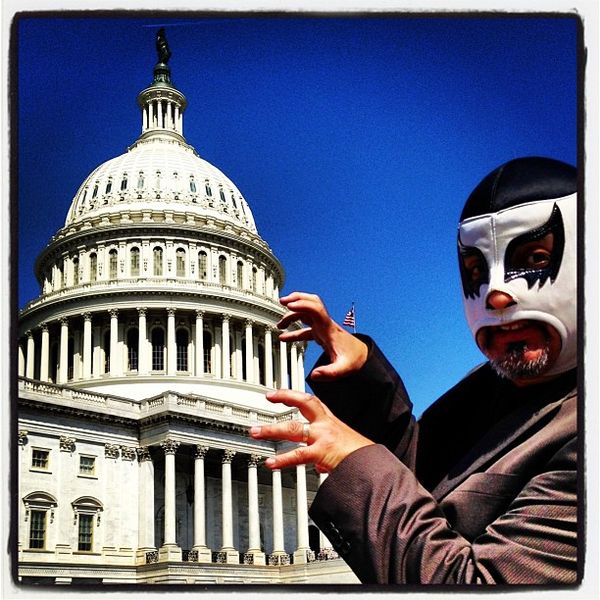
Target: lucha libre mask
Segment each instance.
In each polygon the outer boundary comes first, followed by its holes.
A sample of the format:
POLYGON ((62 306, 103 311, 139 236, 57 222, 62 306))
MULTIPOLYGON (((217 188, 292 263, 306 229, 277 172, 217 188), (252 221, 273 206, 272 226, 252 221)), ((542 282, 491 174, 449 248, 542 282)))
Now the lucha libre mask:
POLYGON ((512 161, 495 170, 482 181, 468 199, 459 224, 458 239, 459 257, 467 321, 474 337, 482 327, 500 325, 524 319, 540 321, 554 327, 560 336, 561 348, 557 359, 543 375, 555 375, 575 367, 577 362, 577 269, 576 228, 577 182, 575 169, 563 163, 549 159, 531 157, 512 161), (519 259, 519 249, 544 239, 552 239, 550 255, 542 268, 537 268, 519 259), (501 311, 487 305, 487 297, 493 291, 505 292, 515 301, 501 311), (479 267, 476 279, 465 268, 465 257, 474 257, 479 267))

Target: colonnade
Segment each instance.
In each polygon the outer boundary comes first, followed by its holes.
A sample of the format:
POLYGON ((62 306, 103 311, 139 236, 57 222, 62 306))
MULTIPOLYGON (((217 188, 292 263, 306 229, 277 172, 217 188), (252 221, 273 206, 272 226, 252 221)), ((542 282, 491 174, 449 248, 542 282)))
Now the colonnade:
POLYGON ((139 307, 135 309, 108 309, 43 323, 35 330, 27 331, 19 344, 18 371, 20 376, 63 384, 73 380, 88 380, 93 378, 159 374, 204 377, 210 376, 226 380, 234 380, 274 387, 304 390, 304 345, 300 343, 287 344, 277 339, 278 331, 274 326, 225 314, 211 313, 202 310, 158 309, 139 307))
POLYGON ((151 129, 165 129, 173 131, 182 135, 183 126, 182 121, 183 112, 179 102, 166 98, 155 98, 148 101, 142 110, 142 133, 151 129))
MULTIPOLYGON (((258 483, 258 464, 262 457, 257 454, 244 455, 247 468, 248 506, 248 547, 240 558, 240 549, 234 547, 233 523, 232 476, 231 465, 236 452, 230 449, 220 450, 222 491, 221 532, 221 543, 219 548, 208 549, 206 537, 206 490, 204 461, 210 447, 197 444, 194 449, 194 486, 193 547, 187 559, 194 562, 207 562, 282 565, 290 564, 291 557, 284 546, 284 527, 281 470, 272 470, 272 535, 273 547, 268 557, 262 549, 264 540, 261 540, 258 483)), ((164 541, 158 552, 148 552, 147 559, 151 563, 151 557, 159 561, 182 560, 182 551, 176 540, 176 480, 175 457, 180 445, 179 441, 168 438, 159 444, 164 452, 164 541)), ((296 537, 293 559, 294 563, 304 563, 315 559, 314 551, 310 550, 308 530, 308 512, 306 474, 305 465, 296 467, 296 537)), ((142 502, 146 503, 146 523, 140 522, 140 548, 152 548, 152 541, 149 536, 154 530, 153 516, 155 510, 147 508, 147 498, 141 498, 142 502)), ((145 469, 140 486, 147 490, 152 484, 152 470, 145 469)), ((331 552, 331 543, 322 535, 320 542, 321 554, 331 552)), ((140 451, 140 462, 142 466, 152 460, 149 450, 145 448, 140 451)))

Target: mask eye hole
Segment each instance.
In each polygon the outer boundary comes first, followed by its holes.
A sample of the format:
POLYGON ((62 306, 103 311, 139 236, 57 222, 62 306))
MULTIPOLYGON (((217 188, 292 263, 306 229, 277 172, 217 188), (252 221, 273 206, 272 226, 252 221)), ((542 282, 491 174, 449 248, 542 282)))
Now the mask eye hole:
POLYGON ((551 265, 554 241, 554 237, 553 233, 549 233, 539 240, 526 242, 513 247, 512 252, 507 261, 507 267, 512 270, 535 270, 546 269, 551 265))
POLYGON ((461 257, 467 280, 473 284, 481 284, 484 280, 487 274, 487 266, 483 258, 480 254, 470 253, 461 257))
POLYGON ((461 244, 459 239, 459 264, 461 276, 465 297, 473 299, 479 295, 479 291, 481 286, 489 281, 489 271, 487 263, 481 251, 475 247, 466 247, 461 244))
POLYGON ((549 279, 553 283, 558 274, 564 249, 564 227, 561 212, 555 203, 550 218, 546 223, 536 229, 531 230, 517 237, 510 242, 505 252, 505 282, 518 278, 524 278, 530 290, 537 282, 541 288, 549 279))

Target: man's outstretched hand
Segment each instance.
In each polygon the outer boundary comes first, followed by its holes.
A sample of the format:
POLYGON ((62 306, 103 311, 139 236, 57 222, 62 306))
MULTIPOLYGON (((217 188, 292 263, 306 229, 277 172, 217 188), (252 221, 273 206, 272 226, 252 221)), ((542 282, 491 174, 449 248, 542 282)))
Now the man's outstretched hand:
POLYGON ((301 292, 294 292, 280 299, 281 304, 287 308, 289 312, 284 315, 277 325, 281 329, 285 329, 292 323, 298 321, 304 323, 307 327, 298 330, 286 331, 279 335, 279 339, 287 342, 313 340, 318 343, 329 356, 330 364, 318 367, 311 372, 311 379, 323 381, 331 380, 343 377, 359 370, 365 363, 368 353, 368 348, 362 341, 352 335, 331 319, 325 306, 318 295, 301 292))

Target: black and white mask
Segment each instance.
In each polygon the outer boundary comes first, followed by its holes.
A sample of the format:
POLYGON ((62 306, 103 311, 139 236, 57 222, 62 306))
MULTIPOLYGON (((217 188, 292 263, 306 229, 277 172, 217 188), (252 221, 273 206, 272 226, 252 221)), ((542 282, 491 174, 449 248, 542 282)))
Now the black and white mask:
MULTIPOLYGON (((562 344, 558 359, 545 374, 552 375, 564 372, 577 365, 577 254, 576 249, 577 193, 529 200, 518 202, 518 191, 524 180, 518 180, 519 186, 505 174, 497 173, 494 185, 486 184, 494 194, 498 194, 499 181, 511 187, 500 201, 485 199, 484 210, 493 209, 483 213, 473 207, 473 200, 468 211, 477 213, 462 219, 459 226, 458 244, 466 317, 474 337, 482 327, 501 325, 523 319, 537 320, 553 326, 559 334, 562 344), (501 310, 492 310, 487 303, 487 297, 493 290, 509 294, 515 302, 501 310), (550 249, 539 262, 526 250, 541 241, 550 249), (468 271, 464 265, 476 265, 468 271), (500 204, 506 207, 494 210, 500 204)), ((547 159, 517 159, 514 163, 530 161, 547 159)), ((479 189, 479 205, 483 195, 479 189)), ((566 186, 558 186, 563 193, 566 186)))

